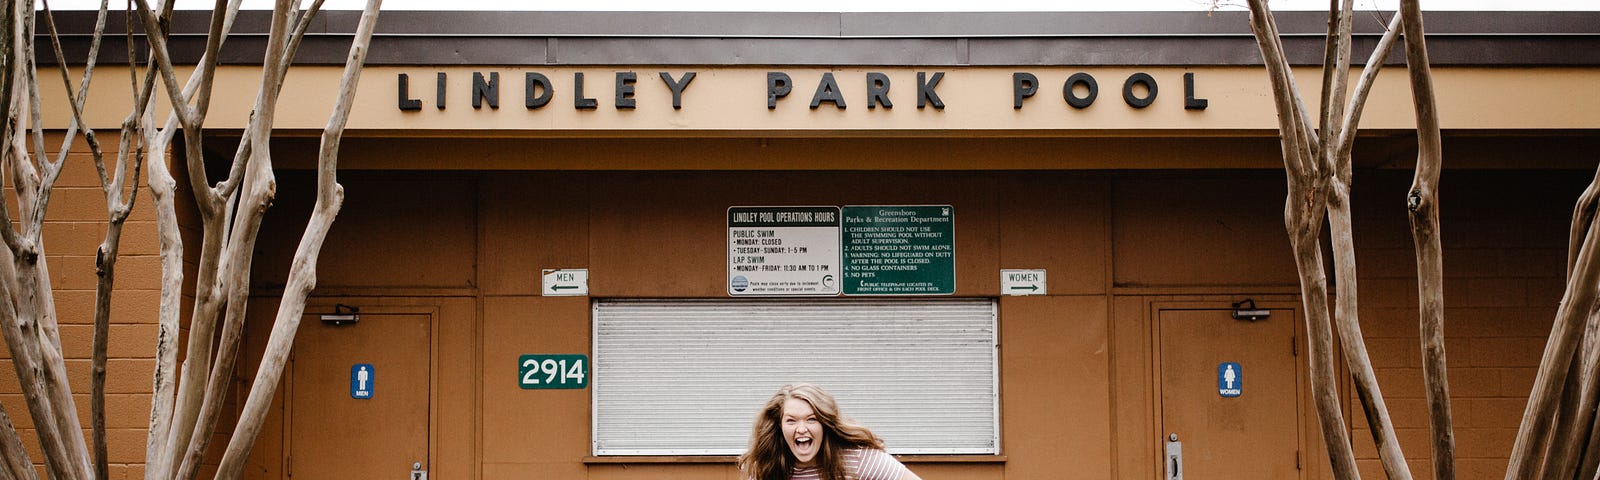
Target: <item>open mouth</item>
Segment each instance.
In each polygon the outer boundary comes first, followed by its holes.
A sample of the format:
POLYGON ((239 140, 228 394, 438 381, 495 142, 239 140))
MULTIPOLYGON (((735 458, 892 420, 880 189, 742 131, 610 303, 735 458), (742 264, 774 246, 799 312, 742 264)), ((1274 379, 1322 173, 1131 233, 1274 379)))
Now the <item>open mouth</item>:
POLYGON ((808 437, 797 437, 794 441, 797 454, 802 456, 811 452, 814 442, 812 438, 808 437))

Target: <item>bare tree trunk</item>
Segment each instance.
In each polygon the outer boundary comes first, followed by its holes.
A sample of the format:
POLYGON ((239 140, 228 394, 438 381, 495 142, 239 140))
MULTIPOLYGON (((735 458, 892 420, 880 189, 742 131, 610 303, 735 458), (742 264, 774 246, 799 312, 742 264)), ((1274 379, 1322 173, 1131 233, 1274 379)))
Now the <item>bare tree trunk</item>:
POLYGON ((1406 480, 1411 478, 1365 345, 1360 326, 1355 252, 1350 196, 1352 181, 1351 152, 1357 124, 1372 83, 1395 39, 1400 19, 1395 17, 1365 67, 1353 95, 1346 101, 1346 88, 1350 62, 1350 37, 1353 26, 1351 1, 1331 0, 1325 48, 1319 129, 1312 131, 1306 109, 1301 101, 1275 25, 1264 1, 1250 1, 1252 25, 1273 87, 1289 189, 1285 220, 1299 269, 1311 352, 1312 391, 1336 479, 1359 478, 1339 403, 1332 373, 1332 323, 1337 321, 1337 333, 1382 464, 1389 479, 1406 480), (1334 261, 1336 302, 1329 313, 1327 280, 1321 261, 1319 228, 1324 219, 1328 222, 1334 261))
POLYGON ((1326 183, 1313 174, 1318 167, 1306 116, 1280 43, 1276 26, 1264 0, 1251 0, 1251 22, 1272 86, 1280 129, 1280 140, 1289 182, 1284 217, 1299 274, 1307 325, 1312 396, 1335 478, 1352 479, 1360 477, 1339 402, 1333 363, 1332 329, 1327 302, 1328 294, 1320 247, 1320 227, 1326 211, 1326 183))
POLYGON ((1416 118, 1419 150, 1412 187, 1406 198, 1417 261, 1419 323, 1424 381, 1429 406, 1434 478, 1441 480, 1455 479, 1454 454, 1454 439, 1444 343, 1444 313, 1442 249, 1439 228, 1437 191, 1442 162, 1441 135, 1420 7, 1416 0, 1402 0, 1399 14, 1405 34, 1405 50, 1416 118))
POLYGON ((31 461, 27 452, 20 442, 20 438, 9 416, 1 406, 0 408, 0 459, 3 463, 4 468, 0 470, 0 479, 32 479, 36 477, 31 461))
MULTIPOLYGON (((1541 469, 1543 478, 1575 478, 1587 471, 1592 478, 1595 459, 1585 457, 1596 448, 1591 432, 1596 428, 1594 406, 1600 390, 1595 379, 1600 361, 1600 311, 1592 309, 1588 314, 1580 346, 1575 353, 1562 387, 1561 399, 1556 411, 1555 430, 1551 437, 1553 441, 1546 455, 1541 469)), ((1595 217, 1598 184, 1592 183, 1580 197, 1574 209, 1569 236, 1568 276, 1581 246, 1581 241, 1591 227, 1595 217)), ((1593 307, 1600 310, 1600 301, 1593 307)))
MULTIPOLYGON (((17 61, 7 62, 7 138, 0 140, 10 144, 3 157, 17 193, 18 221, 14 224, 8 212, 0 216, 0 232, 10 256, 0 281, 9 297, 7 308, 3 311, 4 335, 24 391, 24 398, 37 428, 47 471, 54 478, 78 479, 90 476, 89 456, 66 376, 41 232, 50 194, 66 156, 54 162, 45 155, 37 72, 33 58, 34 15, 32 1, 10 4, 8 49, 17 61), (25 131, 19 127, 24 118, 29 119, 36 153, 30 159, 25 144, 25 131), (28 109, 26 118, 22 115, 24 103, 28 109)), ((82 97, 69 98, 75 113, 81 110, 82 97)), ((77 121, 67 135, 68 141, 76 135, 77 121)))
MULTIPOLYGON (((1596 288, 1600 283, 1600 267, 1597 263, 1596 247, 1600 244, 1600 233, 1590 224, 1584 229, 1583 240, 1572 263, 1571 274, 1537 373, 1509 461, 1506 476, 1508 480, 1533 478, 1539 465, 1536 456, 1541 453, 1541 439, 1549 436, 1556 399, 1560 396, 1567 370, 1572 367, 1574 354, 1589 314, 1595 306, 1596 288)), ((1600 182, 1600 171, 1596 172, 1595 184, 1591 184, 1591 192, 1600 182)), ((1584 208, 1580 201, 1579 209, 1584 208)))
MULTIPOLYGON (((103 0, 80 87, 75 90, 48 7, 36 14, 33 0, 0 0, 0 93, 7 119, 0 123, 0 169, 17 194, 13 200, 0 188, 0 206, 17 205, 14 219, 9 208, 0 208, 0 249, 10 256, 0 263, 0 327, 37 433, 46 474, 53 480, 104 479, 109 476, 105 429, 105 380, 112 294, 122 229, 136 198, 144 159, 151 154, 149 186, 155 200, 163 278, 145 474, 148 479, 194 479, 221 412, 241 344, 256 234, 275 191, 269 146, 273 114, 291 60, 323 1, 317 0, 303 13, 295 0, 278 0, 257 104, 228 176, 214 186, 206 176, 202 143, 219 50, 243 0, 217 0, 201 62, 180 90, 167 47, 171 0, 151 10, 148 0, 136 0, 138 10, 129 12, 129 78, 135 92, 134 107, 123 124, 115 164, 109 173, 97 136, 84 123, 82 113, 105 25, 108 2, 103 0), (97 286, 91 366, 91 456, 67 379, 41 231, 51 192, 81 128, 90 148, 107 206, 107 233, 96 253, 97 286), (188 357, 180 373, 176 360, 185 249, 177 220, 176 183, 165 157, 176 132, 184 133, 185 170, 203 225, 188 357), (47 159, 34 48, 36 18, 48 29, 73 115, 56 160, 47 159), (143 25, 150 54, 149 66, 141 83, 133 47, 133 20, 143 25), (156 126, 150 100, 160 84, 173 110, 163 129, 156 126)), ((343 197, 334 177, 337 149, 377 14, 378 0, 372 0, 363 16, 337 106, 324 134, 317 211, 294 263, 293 287, 280 308, 298 318, 313 284, 316 255, 343 197)), ((0 480, 38 476, 6 412, 0 408, 0 480)), ((231 439, 227 456, 240 466, 256 438, 253 433, 231 439)), ((241 419, 259 427, 263 414, 241 419)), ((282 361, 262 370, 282 371, 282 361)), ((238 477, 236 466, 222 478, 238 477)), ((275 384, 258 390, 270 393, 275 384)))
MULTIPOLYGON (((1574 478, 1582 462, 1582 454, 1590 440, 1589 434, 1593 423, 1597 394, 1600 394, 1600 384, 1595 383, 1596 369, 1600 364, 1600 349, 1596 349, 1597 334, 1600 334, 1600 311, 1591 310, 1587 317, 1581 348, 1576 352, 1563 389, 1551 445, 1542 469, 1544 478, 1574 478)), ((1600 301, 1595 307, 1600 308, 1600 301)))
POLYGON ((1410 480, 1410 475, 1403 457, 1360 330, 1355 252, 1349 197, 1352 174, 1348 156, 1341 158, 1340 153, 1349 151, 1338 148, 1345 104, 1347 80, 1349 73, 1353 2, 1349 0, 1331 0, 1328 27, 1325 42, 1321 104, 1321 126, 1313 151, 1320 155, 1320 174, 1326 177, 1326 204, 1335 270, 1336 296, 1333 316, 1348 367, 1355 380, 1356 392, 1365 412, 1369 427, 1386 471, 1391 479, 1410 480))
POLYGON ((340 140, 353 104, 354 95, 381 4, 381 0, 369 0, 359 23, 342 78, 338 103, 333 110, 322 136, 318 165, 318 195, 311 219, 296 251, 285 290, 264 355, 238 423, 219 467, 218 479, 237 479, 241 474, 252 445, 264 422, 276 388, 279 383, 308 296, 316 282, 316 265, 321 246, 344 198, 343 188, 337 182, 337 156, 340 140))
MULTIPOLYGON (((57 164, 64 164, 80 126, 88 145, 107 202, 108 230, 95 256, 97 280, 93 326, 91 365, 91 427, 93 447, 94 477, 103 479, 109 477, 108 453, 105 423, 105 382, 112 292, 114 283, 118 247, 123 226, 137 190, 133 190, 127 203, 122 202, 123 176, 127 169, 124 162, 119 161, 116 168, 118 184, 112 185, 112 179, 107 177, 103 150, 93 130, 84 122, 82 112, 97 61, 105 27, 109 1, 102 0, 98 14, 79 92, 75 95, 65 61, 58 61, 59 70, 71 105, 72 120, 58 155, 57 164)), ((46 4, 43 14, 56 59, 65 59, 52 13, 46 4)), ((123 146, 127 145, 127 128, 123 128, 124 137, 120 141, 123 146)))
POLYGON ((1361 404, 1374 442, 1389 479, 1412 479, 1373 369, 1356 313, 1358 296, 1356 282, 1355 250, 1348 190, 1348 186, 1335 179, 1330 188, 1328 206, 1330 230, 1336 270, 1335 276, 1338 293, 1335 310, 1339 336, 1348 367, 1354 380, 1355 391, 1361 404))

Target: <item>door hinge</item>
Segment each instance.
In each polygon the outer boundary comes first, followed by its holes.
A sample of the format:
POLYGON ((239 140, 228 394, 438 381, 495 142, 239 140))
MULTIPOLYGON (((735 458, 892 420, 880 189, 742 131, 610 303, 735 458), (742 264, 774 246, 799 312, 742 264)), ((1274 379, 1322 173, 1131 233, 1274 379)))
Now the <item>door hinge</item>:
POLYGON ((1298 343, 1296 338, 1291 336, 1290 338, 1291 348, 1291 356, 1298 357, 1298 343))
POLYGON ((1297 450, 1296 453, 1296 470, 1303 470, 1302 463, 1302 456, 1301 451, 1297 450))
POLYGON ((293 477, 292 466, 292 455, 285 455, 285 464, 286 476, 293 477))

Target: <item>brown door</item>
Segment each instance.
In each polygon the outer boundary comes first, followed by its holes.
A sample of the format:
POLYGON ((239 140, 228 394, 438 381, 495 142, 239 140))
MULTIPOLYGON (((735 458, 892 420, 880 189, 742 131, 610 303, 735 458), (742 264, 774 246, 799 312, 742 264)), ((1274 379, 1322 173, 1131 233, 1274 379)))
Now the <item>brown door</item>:
POLYGON ((1252 322, 1233 319, 1230 310, 1158 310, 1160 357, 1158 377, 1161 384, 1160 414, 1163 478, 1190 480, 1275 480, 1299 478, 1299 428, 1297 374, 1294 346, 1297 319, 1293 309, 1275 309, 1269 318, 1252 322), (1181 456, 1172 459, 1170 440, 1175 434, 1181 456))
POLYGON ((298 480, 346 479, 403 480, 412 478, 413 465, 424 471, 429 466, 431 314, 373 314, 363 312, 357 323, 340 326, 322 323, 317 315, 306 315, 299 328, 290 365, 288 477, 298 480))

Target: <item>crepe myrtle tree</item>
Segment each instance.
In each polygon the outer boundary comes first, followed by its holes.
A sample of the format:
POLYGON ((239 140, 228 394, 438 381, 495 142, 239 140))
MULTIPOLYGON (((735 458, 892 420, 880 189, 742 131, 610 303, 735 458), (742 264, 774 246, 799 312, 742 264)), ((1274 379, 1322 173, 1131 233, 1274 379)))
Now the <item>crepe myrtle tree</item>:
MULTIPOLYGON (((1249 0, 1250 20, 1271 83, 1288 186, 1284 219, 1299 274, 1307 324, 1313 401, 1336 479, 1359 478, 1352 446, 1340 409, 1335 372, 1333 347, 1334 323, 1359 398, 1371 429, 1384 469, 1392 479, 1411 479, 1398 443, 1361 334, 1357 314, 1355 260, 1350 203, 1351 151, 1361 112, 1372 83, 1394 43, 1405 13, 1395 16, 1367 64, 1353 93, 1347 87, 1351 61, 1350 40, 1353 28, 1353 0, 1331 0, 1322 71, 1322 87, 1319 113, 1314 120, 1302 99, 1273 18, 1265 0, 1249 0), (1325 220, 1328 226, 1336 272, 1333 292, 1329 291, 1323 265, 1321 245, 1325 220), (1335 295, 1336 304, 1329 306, 1329 294, 1335 295)), ((1444 407, 1444 423, 1435 422, 1449 443, 1448 396, 1434 398, 1430 387, 1430 402, 1444 407)), ((1438 279, 1424 272, 1420 283, 1424 298, 1440 292, 1438 279)), ((1427 383, 1445 388, 1443 372, 1426 368, 1427 383)), ((1438 242, 1434 239, 1431 250, 1418 248, 1419 260, 1429 256, 1437 266, 1438 242)), ((1438 365, 1443 366, 1442 338, 1423 337, 1425 346, 1431 341, 1440 346, 1438 365)), ((1443 465, 1449 465, 1453 447, 1446 444, 1443 465)), ((1441 302, 1423 301, 1425 314, 1431 306, 1436 312, 1441 302)), ((1421 35, 1406 35, 1407 40, 1416 38, 1420 48, 1421 35)), ((1418 161, 1419 177, 1427 161, 1418 161)), ((1437 476, 1442 480, 1454 477, 1448 473, 1437 476)), ((1424 361, 1433 366, 1433 356, 1424 361)))
MULTIPOLYGON (((1404 0, 1361 73, 1354 91, 1347 91, 1351 60, 1352 0, 1330 0, 1318 116, 1313 117, 1303 101, 1266 0, 1249 0, 1250 19, 1272 87, 1288 187, 1284 218, 1299 273, 1307 324, 1314 403, 1335 479, 1360 478, 1337 396, 1332 339, 1335 329, 1385 472, 1389 479, 1411 479, 1368 356, 1357 316, 1357 277, 1350 204, 1352 142, 1372 82, 1398 35, 1403 35, 1405 58, 1417 126, 1418 152, 1412 186, 1397 208, 1405 208, 1409 215, 1417 263, 1420 347, 1430 423, 1433 479, 1455 479, 1454 441, 1443 338, 1443 274, 1437 195, 1442 160, 1441 133, 1424 36, 1423 18, 1417 0, 1404 0), (1329 291, 1320 246, 1326 221, 1335 271, 1335 287, 1329 291), (1336 298, 1330 313, 1329 294, 1336 298)), ((1600 198, 1600 174, 1578 200, 1570 227, 1567 284, 1508 464, 1505 479, 1596 479, 1600 453, 1595 412, 1600 390, 1600 315, 1596 289, 1600 284, 1600 236, 1592 228, 1600 198)))
MULTIPOLYGON (((146 173, 156 219, 162 276, 145 475, 150 479, 195 479, 218 421, 240 348, 253 252, 262 217, 276 195, 270 141, 275 109, 293 56, 323 0, 302 7, 298 0, 276 1, 254 105, 226 177, 213 182, 204 168, 202 146, 219 53, 240 8, 240 0, 218 0, 212 11, 204 53, 189 75, 179 76, 167 49, 173 4, 137 0, 128 7, 128 81, 134 98, 113 150, 108 151, 82 117, 107 21, 108 2, 101 2, 86 64, 76 75, 68 69, 47 1, 0 0, 6 16, 0 27, 0 95, 7 113, 0 131, 0 176, 10 189, 0 189, 0 246, 8 256, 0 264, 0 325, 37 437, 43 472, 51 479, 106 479, 105 369, 114 275, 123 224, 136 203, 141 173, 146 173), (86 441, 67 376, 41 231, 54 184, 79 140, 86 144, 105 197, 108 228, 96 253, 97 282, 93 324, 90 437, 86 441), (170 167, 182 168, 201 223, 196 274, 188 340, 182 366, 177 363, 185 245, 179 231, 177 183, 170 167), (46 154, 42 117, 65 113, 41 109, 39 47, 51 48, 70 103, 70 124, 53 159, 46 154), (168 166, 168 149, 183 149, 185 164, 168 166), (141 59, 131 48, 141 39, 150 53, 141 59), (173 107, 157 110, 157 96, 173 107)), ((306 298, 314 285, 317 256, 344 195, 335 175, 338 148, 382 0, 368 0, 346 62, 335 105, 321 137, 315 209, 299 244, 262 362, 215 478, 239 478, 278 384, 306 298)), ((0 408, 0 479, 34 479, 39 475, 7 413, 0 408)))

